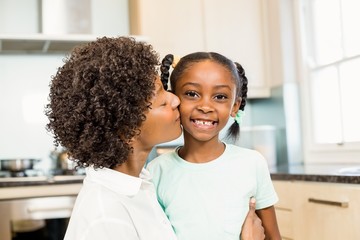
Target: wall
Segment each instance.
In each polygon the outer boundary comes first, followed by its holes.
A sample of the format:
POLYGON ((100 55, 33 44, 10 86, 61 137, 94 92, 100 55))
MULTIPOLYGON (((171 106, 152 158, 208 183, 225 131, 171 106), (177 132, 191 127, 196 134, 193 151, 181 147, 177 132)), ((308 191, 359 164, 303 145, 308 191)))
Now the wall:
POLYGON ((285 83, 280 86, 274 87, 271 90, 271 97, 267 99, 255 99, 249 100, 251 107, 251 123, 253 126, 260 125, 271 125, 276 127, 276 147, 277 165, 286 164, 294 165, 303 163, 302 136, 301 127, 299 89, 298 84, 294 83, 285 83))
POLYGON ((0 123, 0 159, 13 158, 39 158, 46 159, 53 148, 52 137, 46 132, 45 127, 47 119, 44 113, 44 106, 47 102, 47 96, 49 92, 49 84, 51 77, 62 63, 63 55, 0 55, 0 110, 1 114, 0 123))

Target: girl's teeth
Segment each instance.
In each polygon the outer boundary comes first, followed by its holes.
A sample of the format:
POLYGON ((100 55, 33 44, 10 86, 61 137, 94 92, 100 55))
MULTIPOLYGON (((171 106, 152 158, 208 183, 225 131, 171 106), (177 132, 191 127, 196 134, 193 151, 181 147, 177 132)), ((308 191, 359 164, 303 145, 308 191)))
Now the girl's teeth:
POLYGON ((208 125, 208 126, 212 125, 212 122, 210 121, 205 121, 195 120, 196 125, 197 124, 208 125))

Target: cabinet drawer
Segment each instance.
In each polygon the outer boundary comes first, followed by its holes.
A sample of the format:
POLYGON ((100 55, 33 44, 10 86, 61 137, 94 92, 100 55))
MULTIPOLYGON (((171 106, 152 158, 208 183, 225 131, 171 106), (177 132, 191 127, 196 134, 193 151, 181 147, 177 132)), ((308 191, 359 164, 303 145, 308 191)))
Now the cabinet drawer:
POLYGON ((280 200, 276 203, 275 207, 282 209, 286 209, 289 210, 293 208, 293 199, 289 196, 291 196, 291 192, 293 188, 294 187, 292 182, 286 181, 273 181, 273 184, 276 192, 277 192, 279 199, 280 200))
POLYGON ((282 239, 293 239, 293 215, 292 211, 275 208, 276 210, 276 212, 277 220, 282 239))

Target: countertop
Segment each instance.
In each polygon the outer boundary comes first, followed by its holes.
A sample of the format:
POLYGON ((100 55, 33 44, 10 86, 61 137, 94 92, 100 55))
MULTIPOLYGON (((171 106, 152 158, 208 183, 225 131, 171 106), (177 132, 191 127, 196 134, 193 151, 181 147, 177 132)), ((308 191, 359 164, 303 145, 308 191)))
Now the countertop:
POLYGON ((4 178, 0 178, 0 188, 9 187, 18 187, 31 186, 52 185, 74 184, 82 183, 84 178, 85 178, 85 175, 58 175, 56 176, 46 176, 30 177, 4 178))
POLYGON ((283 165, 270 168, 270 171, 272 180, 297 181, 327 182, 330 183, 339 183, 360 184, 360 164, 324 164, 312 165, 306 164, 308 165, 283 165))
MULTIPOLYGON (((272 180, 295 181, 309 181, 318 182, 339 183, 360 184, 360 164, 356 165, 352 164, 352 165, 318 164, 320 165, 283 165, 269 168, 272 180)), ((0 178, 0 188, 15 187, 60 185, 73 184, 82 184, 85 175, 63 175, 65 176, 39 177, 15 178, 7 178, 9 179, 0 178)))

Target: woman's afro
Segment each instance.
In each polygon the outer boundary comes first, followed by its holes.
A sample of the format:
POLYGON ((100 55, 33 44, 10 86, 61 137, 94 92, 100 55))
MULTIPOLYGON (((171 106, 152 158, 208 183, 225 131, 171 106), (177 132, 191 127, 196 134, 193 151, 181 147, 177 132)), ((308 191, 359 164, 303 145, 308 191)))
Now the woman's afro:
POLYGON ((64 60, 64 64, 52 78, 50 85, 49 103, 44 111, 50 121, 46 127, 54 136, 55 147, 60 145, 66 149, 71 159, 76 161, 78 167, 93 166, 97 168, 107 167, 112 168, 125 162, 132 149, 129 144, 132 138, 140 133, 139 127, 145 119, 145 115, 148 110, 155 86, 155 80, 159 63, 158 55, 149 44, 138 42, 134 39, 125 37, 111 38, 104 37, 74 49, 64 60))

